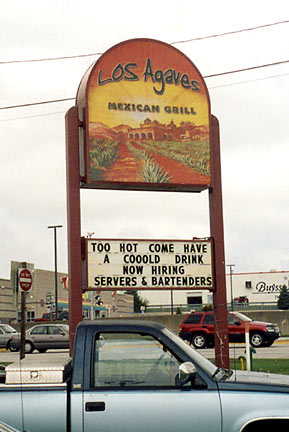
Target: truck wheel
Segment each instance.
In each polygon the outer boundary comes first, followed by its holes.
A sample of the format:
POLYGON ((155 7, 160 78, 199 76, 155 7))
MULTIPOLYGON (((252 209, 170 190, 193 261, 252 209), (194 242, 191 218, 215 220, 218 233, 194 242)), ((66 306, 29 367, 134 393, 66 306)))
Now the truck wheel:
POLYGON ((252 346, 256 348, 260 347, 264 345, 264 338, 262 334, 258 332, 257 332, 250 334, 250 342, 252 346))
POLYGON ((207 343, 206 338, 203 334, 199 333, 195 334, 194 334, 192 338, 192 342, 193 346, 197 349, 204 349, 206 347, 207 343))
POLYGON ((31 342, 27 341, 25 343, 25 353, 28 354, 32 353, 34 349, 33 344, 31 342))

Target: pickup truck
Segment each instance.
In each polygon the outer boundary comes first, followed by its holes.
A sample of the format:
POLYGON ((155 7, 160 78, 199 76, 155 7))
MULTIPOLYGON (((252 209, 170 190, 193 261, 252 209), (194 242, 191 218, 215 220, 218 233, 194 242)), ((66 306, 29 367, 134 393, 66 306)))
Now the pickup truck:
POLYGON ((68 359, 60 368, 58 363, 33 365, 31 355, 21 361, 7 366, 0 385, 0 432, 90 432, 94 431, 109 432, 166 432, 170 431, 225 432, 256 432, 266 430, 288 431, 289 425, 289 376, 256 372, 234 371, 218 368, 176 335, 160 324, 141 320, 121 320, 106 319, 80 323, 77 328, 72 361, 68 359))

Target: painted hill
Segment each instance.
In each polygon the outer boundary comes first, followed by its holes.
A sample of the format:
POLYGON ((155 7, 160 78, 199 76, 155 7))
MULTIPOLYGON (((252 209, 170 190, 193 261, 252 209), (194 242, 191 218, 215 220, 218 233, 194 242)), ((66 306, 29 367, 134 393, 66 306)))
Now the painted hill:
POLYGON ((92 139, 104 138, 108 138, 114 140, 116 140, 118 135, 117 132, 113 131, 111 128, 104 124, 100 122, 91 122, 89 125, 89 134, 92 139))

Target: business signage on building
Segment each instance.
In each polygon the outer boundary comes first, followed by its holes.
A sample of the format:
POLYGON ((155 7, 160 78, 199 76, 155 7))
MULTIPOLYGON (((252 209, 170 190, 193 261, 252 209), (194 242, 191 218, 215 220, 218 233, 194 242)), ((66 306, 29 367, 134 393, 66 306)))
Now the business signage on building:
POLYGON ((209 187, 211 182, 210 157, 210 102, 206 85, 200 73, 188 57, 172 46, 159 41, 148 39, 133 39, 121 43, 106 51, 88 71, 81 81, 77 97, 77 103, 84 122, 83 146, 82 187, 145 190, 177 190, 200 191, 209 187))
POLYGON ((186 241, 174 240, 122 240, 100 239, 86 239, 87 290, 172 290, 203 289, 214 290, 212 264, 212 246, 211 239, 186 241))

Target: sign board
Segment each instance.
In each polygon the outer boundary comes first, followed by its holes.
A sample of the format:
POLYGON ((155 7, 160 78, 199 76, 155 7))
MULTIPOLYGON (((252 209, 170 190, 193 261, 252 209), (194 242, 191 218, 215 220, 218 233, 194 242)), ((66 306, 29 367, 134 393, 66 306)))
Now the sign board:
POLYGON ((210 136, 210 103, 208 91, 203 78, 198 70, 188 57, 171 45, 156 40, 146 39, 133 39, 118 44, 105 52, 87 72, 82 79, 77 96, 77 105, 84 116, 84 147, 80 149, 84 157, 84 168, 82 174, 82 187, 115 189, 201 191, 211 186, 210 136))
POLYGON ((87 278, 87 290, 172 290, 203 289, 214 290, 212 263, 212 244, 211 239, 186 241, 180 240, 121 240, 99 239, 85 239, 86 243, 87 278))
POLYGON ((32 280, 32 275, 31 271, 27 268, 20 268, 18 271, 18 281, 19 287, 21 290, 26 292, 30 290, 32 286, 33 278, 32 280))

